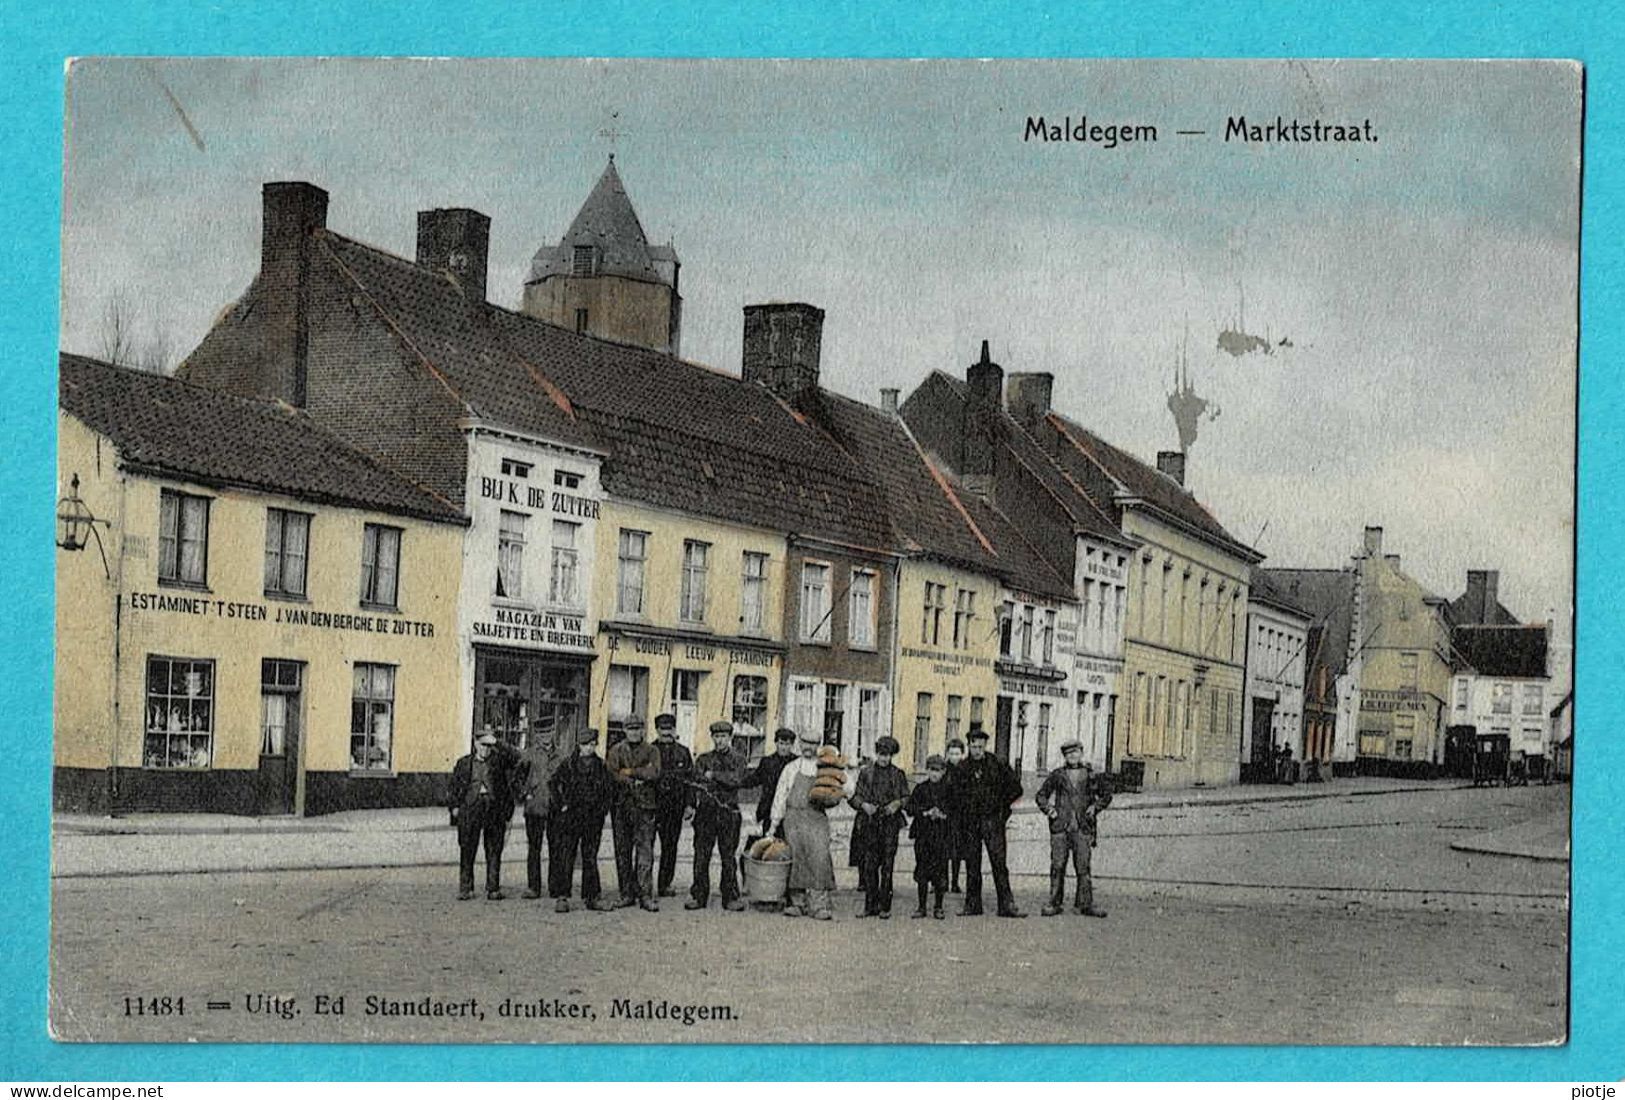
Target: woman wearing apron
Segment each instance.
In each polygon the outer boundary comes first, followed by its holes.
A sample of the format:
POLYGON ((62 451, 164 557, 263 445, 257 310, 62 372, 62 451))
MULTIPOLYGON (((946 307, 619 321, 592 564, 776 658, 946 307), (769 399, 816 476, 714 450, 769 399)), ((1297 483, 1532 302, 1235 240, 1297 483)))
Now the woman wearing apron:
MULTIPOLYGON (((801 732, 798 736, 799 757, 782 770, 774 797, 768 835, 772 835, 781 824, 792 855, 785 916, 800 916, 806 913, 819 921, 832 919, 831 893, 835 887, 834 865, 830 848, 830 828, 824 807, 811 803, 809 796, 818 772, 817 754, 821 740, 816 733, 801 732)), ((849 798, 855 790, 856 777, 851 769, 846 769, 844 793, 849 798)))

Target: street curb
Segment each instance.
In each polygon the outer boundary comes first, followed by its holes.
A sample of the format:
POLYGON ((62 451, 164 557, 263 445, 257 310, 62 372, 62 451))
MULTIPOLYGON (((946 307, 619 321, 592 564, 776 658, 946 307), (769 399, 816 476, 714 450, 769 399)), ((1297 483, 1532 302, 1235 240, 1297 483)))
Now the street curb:
POLYGON ((1517 850, 1480 844, 1469 840, 1453 842, 1449 845, 1452 850, 1476 854, 1483 854, 1536 861, 1566 863, 1570 861, 1570 856, 1565 854, 1552 854, 1544 851, 1526 850, 1517 850))
MULTIPOLYGON (((1180 799, 1140 802, 1130 805, 1108 807, 1106 811, 1121 810, 1125 812, 1152 809, 1229 806, 1243 804, 1303 802, 1335 797, 1364 797, 1384 795, 1416 793, 1436 793, 1442 791, 1468 789, 1469 785, 1456 785, 1447 787, 1403 787, 1397 788, 1346 790, 1329 789, 1322 792, 1268 796, 1263 795, 1220 798, 1180 799)), ((1018 810, 1015 812, 1037 812, 1036 807, 1018 810)))

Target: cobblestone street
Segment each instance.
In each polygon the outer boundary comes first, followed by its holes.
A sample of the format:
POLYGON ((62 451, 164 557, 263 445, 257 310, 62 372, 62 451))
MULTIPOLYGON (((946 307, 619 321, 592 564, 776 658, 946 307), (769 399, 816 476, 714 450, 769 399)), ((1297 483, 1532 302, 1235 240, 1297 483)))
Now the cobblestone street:
MULTIPOLYGON (((60 1039, 652 1041, 1004 1041, 1310 1043, 1554 1043, 1566 1034, 1567 862, 1558 851, 1534 858, 1458 850, 1485 836, 1510 847, 1552 837, 1567 811, 1567 787, 1466 790, 1443 785, 1378 793, 1349 780, 1302 798, 1227 801, 1220 792, 1127 797, 1105 815, 1095 868, 1110 919, 1040 918, 1047 844, 1039 815, 1018 812, 1011 824, 1016 893, 1031 919, 961 918, 914 922, 906 844, 897 877, 899 909, 890 922, 853 920, 855 875, 842 864, 837 920, 826 925, 764 913, 683 912, 686 866, 662 912, 554 913, 545 902, 455 902, 449 832, 425 827, 379 834, 440 863, 256 871, 249 864, 262 848, 329 850, 350 834, 317 827, 240 836, 58 833, 51 1014, 60 1039), (171 874, 153 852, 199 846, 238 851, 238 870, 171 874), (432 1009, 479 1000, 466 1017, 367 1014, 367 997, 432 1009), (185 1016, 126 1015, 125 997, 185 996, 185 1016), (289 1013, 246 1011, 254 994, 294 1001, 289 1013), (719 1006, 721 1018, 681 1021, 681 1006, 719 1006), (316 1014, 316 996, 344 997, 344 1014, 316 1014), (647 1018, 649 1002, 677 1007, 677 1018, 647 1018), (502 1013, 504 998, 533 1014, 502 1013)), ((513 830, 508 854, 523 859, 523 832, 513 830)), ((522 864, 508 863, 508 884, 522 888, 522 864)))

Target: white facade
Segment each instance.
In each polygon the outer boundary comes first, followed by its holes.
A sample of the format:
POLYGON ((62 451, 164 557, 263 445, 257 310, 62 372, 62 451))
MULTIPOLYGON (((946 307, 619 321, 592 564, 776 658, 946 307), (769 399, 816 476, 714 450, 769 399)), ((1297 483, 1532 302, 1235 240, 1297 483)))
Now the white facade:
POLYGON ((1248 601, 1247 647, 1241 747, 1241 762, 1268 760, 1276 747, 1292 745, 1295 758, 1300 757, 1309 620, 1274 604, 1254 598, 1248 601), (1263 729, 1262 714, 1267 708, 1269 715, 1267 732, 1263 729))
POLYGON ((1473 725, 1479 733, 1501 733, 1509 736, 1511 750, 1530 756, 1550 756, 1552 736, 1550 713, 1560 699, 1554 695, 1550 681, 1546 679, 1483 676, 1469 671, 1456 674, 1452 680, 1448 725, 1473 725))
POLYGON ((994 666, 999 683, 989 733, 993 736, 992 749, 1018 771, 1033 772, 1047 770, 1060 762, 1059 745, 1075 735, 1077 717, 1069 680, 1080 623, 1080 606, 1076 602, 1051 599, 1000 586, 1000 655, 994 666))
POLYGON ((1099 771, 1114 767, 1122 752, 1118 715, 1120 682, 1123 665, 1123 640, 1128 611, 1129 548, 1081 538, 1073 582, 1080 599, 1078 632, 1075 638, 1069 694, 1073 702, 1074 724, 1069 733, 1083 744, 1088 759, 1099 771))
POLYGON ((490 425, 468 425, 466 507, 470 520, 464 543, 463 577, 458 608, 463 713, 472 731, 488 726, 513 744, 523 745, 535 731, 549 730, 562 737, 587 724, 589 669, 595 653, 593 581, 597 526, 602 500, 598 454, 490 425))

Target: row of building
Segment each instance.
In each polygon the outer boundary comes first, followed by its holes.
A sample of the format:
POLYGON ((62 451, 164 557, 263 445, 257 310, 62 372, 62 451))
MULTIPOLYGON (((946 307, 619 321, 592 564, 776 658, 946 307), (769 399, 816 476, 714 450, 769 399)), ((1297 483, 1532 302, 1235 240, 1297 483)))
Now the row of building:
POLYGON ((1445 604, 1407 578, 1370 528, 1361 554, 1337 570, 1271 570, 1184 488, 1184 455, 1166 451, 1148 466, 1052 407, 1052 375, 1003 372, 986 345, 963 375, 934 372, 910 394, 863 405, 820 385, 823 311, 801 302, 747 305, 738 375, 680 359, 680 267, 674 250, 648 243, 612 161, 560 243, 539 250, 518 313, 486 301, 487 217, 466 209, 420 213, 415 259, 400 258, 328 229, 325 192, 305 182, 265 185, 260 271, 171 379, 61 356, 56 797, 60 809, 190 808, 253 813, 308 813, 433 801, 473 731, 488 727, 513 743, 592 725, 613 740, 626 720, 673 712, 681 741, 703 750, 709 722, 725 718, 754 752, 778 725, 814 731, 853 756, 890 734, 913 769, 976 724, 989 729, 995 752, 1028 773, 1055 765, 1062 741, 1081 738, 1096 764, 1148 785, 1223 784, 1267 775, 1280 745, 1337 770, 1442 766, 1444 728, 1479 705, 1548 708, 1545 628, 1519 626, 1489 592, 1445 604), (1523 662, 1503 678, 1499 655, 1516 650, 1523 662))

